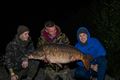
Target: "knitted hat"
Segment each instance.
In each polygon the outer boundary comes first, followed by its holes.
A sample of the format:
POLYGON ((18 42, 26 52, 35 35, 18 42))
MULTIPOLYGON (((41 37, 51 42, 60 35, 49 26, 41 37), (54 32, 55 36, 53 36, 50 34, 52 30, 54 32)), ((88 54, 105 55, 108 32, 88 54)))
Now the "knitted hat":
POLYGON ((19 25, 17 31, 18 36, 19 35, 25 32, 25 31, 29 31, 29 28, 28 27, 23 25, 19 25))
POLYGON ((47 27, 51 27, 55 25, 56 24, 52 21, 50 20, 44 23, 46 24, 43 24, 47 27))

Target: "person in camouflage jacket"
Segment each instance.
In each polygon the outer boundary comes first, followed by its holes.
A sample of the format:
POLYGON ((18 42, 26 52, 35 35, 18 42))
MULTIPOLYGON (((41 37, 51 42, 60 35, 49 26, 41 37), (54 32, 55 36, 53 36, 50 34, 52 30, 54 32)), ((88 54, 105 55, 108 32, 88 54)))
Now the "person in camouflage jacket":
MULTIPOLYGON (((65 34, 66 33, 62 33, 60 27, 56 25, 53 21, 47 21, 44 25, 46 26, 41 30, 41 34, 39 38, 38 39, 37 48, 40 48, 42 45, 52 43, 61 44, 65 44, 69 45, 70 43, 70 42, 68 38, 65 34)), ((50 64, 46 63, 43 69, 42 67, 39 72, 41 72, 37 75, 40 77, 36 77, 36 80, 40 80, 38 79, 42 80, 46 80, 46 78, 49 78, 49 80, 60 80, 58 79, 67 80, 71 80, 67 78, 71 78, 67 76, 69 75, 65 73, 68 72, 66 69, 70 69, 68 67, 64 68, 61 69, 58 65, 54 64, 50 64), (43 71, 43 75, 42 73, 43 71)), ((41 64, 39 65, 43 65, 45 64, 41 64)))
POLYGON ((56 25, 55 24, 54 22, 50 21, 49 21, 45 23, 45 27, 41 30, 41 35, 38 39, 37 47, 39 47, 44 44, 54 43, 61 44, 70 44, 70 42, 68 38, 65 34, 66 33, 62 33, 60 27, 56 25))
POLYGON ((24 77, 27 76, 27 79, 24 80, 32 80, 32 79, 34 76, 36 72, 36 66, 34 66, 38 63, 32 60, 28 60, 27 56, 26 55, 32 52, 33 50, 34 52, 34 46, 32 41, 29 35, 29 28, 23 25, 20 25, 17 30, 17 35, 15 35, 15 38, 13 40, 9 42, 6 48, 5 61, 6 66, 9 72, 11 80, 20 80, 24 77))

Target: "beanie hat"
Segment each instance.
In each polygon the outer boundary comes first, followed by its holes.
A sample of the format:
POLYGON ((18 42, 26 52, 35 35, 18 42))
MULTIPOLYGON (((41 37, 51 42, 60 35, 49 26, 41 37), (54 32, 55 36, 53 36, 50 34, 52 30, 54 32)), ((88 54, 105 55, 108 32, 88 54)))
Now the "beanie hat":
POLYGON ((55 25, 55 23, 54 22, 49 20, 50 21, 45 22, 45 24, 43 24, 47 27, 51 27, 55 25))
POLYGON ((28 27, 23 25, 19 25, 17 31, 18 36, 19 35, 25 32, 25 31, 29 31, 29 28, 28 27))

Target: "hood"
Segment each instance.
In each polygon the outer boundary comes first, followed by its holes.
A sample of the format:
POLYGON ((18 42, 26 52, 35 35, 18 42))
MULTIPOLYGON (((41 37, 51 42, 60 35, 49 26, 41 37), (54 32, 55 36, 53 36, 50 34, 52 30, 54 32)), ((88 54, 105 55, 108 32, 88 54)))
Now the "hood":
POLYGON ((79 39, 79 34, 81 33, 85 33, 89 36, 88 37, 87 43, 88 42, 90 38, 90 34, 87 28, 85 27, 80 27, 77 31, 77 38, 78 42, 80 42, 81 43, 79 39))

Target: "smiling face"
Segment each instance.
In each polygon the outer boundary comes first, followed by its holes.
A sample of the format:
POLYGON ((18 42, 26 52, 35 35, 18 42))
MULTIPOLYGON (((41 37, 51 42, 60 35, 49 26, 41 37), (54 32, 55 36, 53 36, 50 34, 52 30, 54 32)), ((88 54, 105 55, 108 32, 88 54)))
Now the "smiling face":
POLYGON ((51 27, 46 27, 45 31, 46 29, 46 33, 47 32, 53 37, 57 36, 56 35, 57 30, 55 26, 55 25, 51 27))
POLYGON ((87 42, 87 37, 89 36, 85 33, 80 33, 79 36, 80 42, 84 44, 85 43, 87 42))
POLYGON ((20 34, 19 38, 23 41, 27 41, 29 38, 29 31, 27 31, 23 32, 22 34, 20 34))

